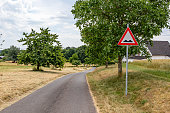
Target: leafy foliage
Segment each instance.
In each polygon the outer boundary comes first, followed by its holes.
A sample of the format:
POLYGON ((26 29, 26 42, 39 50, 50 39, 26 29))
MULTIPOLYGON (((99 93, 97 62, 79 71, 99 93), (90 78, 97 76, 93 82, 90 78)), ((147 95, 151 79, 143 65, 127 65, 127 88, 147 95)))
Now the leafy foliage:
POLYGON ((72 63, 72 65, 76 65, 77 66, 81 64, 80 60, 73 60, 72 63))
POLYGON ((83 45, 77 48, 73 47, 68 47, 62 50, 62 54, 63 53, 65 58, 68 60, 72 57, 72 55, 76 53, 78 55, 78 59, 82 62, 80 63, 85 63, 85 59, 87 56, 86 57, 86 52, 87 46, 85 45, 83 45))
MULTIPOLYGON (((153 36, 158 36, 162 32, 162 28, 170 28, 168 24, 168 20, 170 19, 169 14, 170 11, 169 8, 170 3, 169 0, 78 0, 74 5, 72 11, 76 20, 76 25, 80 30, 83 42, 87 44, 89 48, 88 52, 91 59, 95 62, 101 63, 109 60, 109 58, 113 58, 118 57, 119 61, 118 66, 122 67, 121 61, 125 53, 125 47, 121 47, 117 45, 126 28, 127 24, 129 24, 132 31, 139 45, 140 46, 131 46, 129 50, 129 55, 139 53, 139 51, 143 55, 149 58, 150 55, 146 48, 146 44, 152 44, 153 36)), ((118 72, 122 72, 121 68, 118 72)))
POLYGON ((77 66, 81 64, 81 61, 79 59, 77 54, 76 53, 72 55, 72 58, 71 56, 69 60, 70 62, 71 63, 73 64, 71 65, 76 65, 77 66))
POLYGON ((76 51, 77 54, 79 59, 81 62, 81 63, 85 63, 85 58, 87 57, 86 52, 87 46, 85 45, 81 45, 83 46, 78 47, 76 51))
POLYGON ((23 64, 29 64, 37 66, 37 70, 41 69, 39 68, 40 66, 47 67, 45 66, 50 67, 48 66, 53 65, 56 67, 63 67, 64 63, 64 60, 63 55, 61 52, 61 46, 59 41, 57 41, 58 37, 57 39, 58 35, 56 34, 52 34, 48 32, 50 31, 47 27, 46 29, 40 28, 40 33, 37 32, 32 29, 31 33, 24 33, 22 34, 26 37, 21 39, 20 38, 19 42, 24 42, 23 46, 24 45, 27 45, 27 49, 21 53, 18 57, 19 61, 18 63, 23 64))
POLYGON ((4 60, 9 61, 13 61, 14 62, 18 60, 17 56, 20 52, 20 48, 16 48, 18 47, 12 45, 11 47, 10 45, 10 48, 2 50, 1 52, 1 56, 5 56, 4 59, 4 60))
POLYGON ((64 49, 63 48, 62 52, 64 56, 68 61, 70 57, 72 57, 73 54, 76 53, 76 48, 74 47, 68 47, 64 49))

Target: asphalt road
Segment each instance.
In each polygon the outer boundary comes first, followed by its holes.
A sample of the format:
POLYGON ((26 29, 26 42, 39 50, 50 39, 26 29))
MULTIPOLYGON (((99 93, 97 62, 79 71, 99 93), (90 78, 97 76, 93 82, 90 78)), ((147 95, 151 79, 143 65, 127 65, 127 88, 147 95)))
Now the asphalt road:
POLYGON ((93 70, 88 70, 83 72, 71 74, 65 76, 59 79, 58 79, 42 88, 38 90, 24 98, 10 106, 0 112, 1 113, 96 113, 96 109, 95 108, 91 97, 89 91, 85 76, 86 74, 87 73, 94 70, 95 68, 91 69, 93 70))

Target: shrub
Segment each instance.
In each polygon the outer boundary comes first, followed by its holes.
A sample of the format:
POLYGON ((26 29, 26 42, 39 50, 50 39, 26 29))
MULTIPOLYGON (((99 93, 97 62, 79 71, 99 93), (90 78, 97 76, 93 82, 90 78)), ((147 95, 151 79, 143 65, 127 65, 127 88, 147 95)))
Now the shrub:
POLYGON ((72 63, 72 65, 76 65, 77 66, 81 64, 81 61, 79 60, 73 60, 72 63))

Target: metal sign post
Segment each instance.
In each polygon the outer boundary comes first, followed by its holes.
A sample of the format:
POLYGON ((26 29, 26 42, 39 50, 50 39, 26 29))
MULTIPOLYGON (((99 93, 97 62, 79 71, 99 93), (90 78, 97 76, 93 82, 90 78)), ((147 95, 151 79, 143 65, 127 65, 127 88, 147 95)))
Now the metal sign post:
POLYGON ((125 93, 127 97, 127 93, 128 81, 128 44, 126 47, 126 90, 125 93))
POLYGON ((128 81, 128 45, 137 46, 138 44, 131 31, 129 27, 129 24, 127 24, 127 28, 125 32, 122 37, 118 43, 118 45, 125 46, 126 46, 126 84, 125 93, 127 97, 127 93, 128 81))
MULTIPOLYGON (((127 93, 128 81, 128 44, 126 47, 126 90, 125 93, 127 97, 127 93)), ((129 28, 129 24, 127 24, 127 28, 129 28)))

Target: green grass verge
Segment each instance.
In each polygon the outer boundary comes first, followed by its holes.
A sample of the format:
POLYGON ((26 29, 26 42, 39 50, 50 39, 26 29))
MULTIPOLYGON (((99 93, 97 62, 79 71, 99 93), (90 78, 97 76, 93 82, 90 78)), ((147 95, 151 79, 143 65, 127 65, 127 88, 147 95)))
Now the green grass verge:
MULTIPOLYGON (((160 79, 164 79, 165 80, 170 81, 170 71, 168 70, 154 69, 148 68, 141 66, 130 64, 128 65, 128 69, 138 71, 145 73, 150 74, 153 76, 151 77, 156 77, 160 79)), ((126 65, 127 64, 123 64, 124 69, 126 65)))

